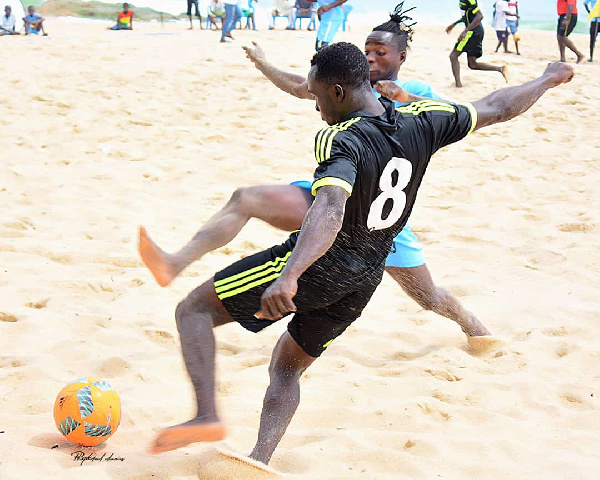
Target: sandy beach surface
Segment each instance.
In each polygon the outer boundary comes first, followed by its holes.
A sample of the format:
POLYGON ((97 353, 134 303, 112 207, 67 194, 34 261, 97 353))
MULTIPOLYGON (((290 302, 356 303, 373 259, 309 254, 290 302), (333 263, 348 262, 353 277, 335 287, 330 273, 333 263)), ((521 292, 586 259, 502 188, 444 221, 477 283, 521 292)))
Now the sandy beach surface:
MULTIPOLYGON (((194 412, 192 389, 182 362, 173 312, 178 301, 217 270, 249 254, 284 240, 285 234, 256 221, 249 224, 234 242, 197 262, 168 288, 159 288, 136 254, 137 228, 141 223, 166 250, 178 249, 240 186, 289 182, 312 177, 314 135, 323 125, 313 103, 292 98, 270 85, 246 59, 240 46, 258 40, 274 64, 305 75, 314 46, 314 32, 235 31, 236 42, 221 46, 218 32, 186 30, 187 24, 137 24, 134 32, 107 32, 108 23, 49 18, 49 37, 1 38, 3 90, 0 147, 0 478, 4 480, 62 478, 111 479, 274 478, 279 474, 306 479, 594 479, 600 470, 600 302, 598 291, 600 264, 600 173, 599 64, 577 65, 574 82, 550 92, 522 118, 483 130, 433 157, 410 223, 425 246, 428 266, 437 282, 453 291, 505 344, 482 357, 469 354, 462 331, 450 321, 419 308, 387 276, 362 317, 303 376, 301 405, 270 465, 275 471, 261 471, 215 449, 246 455, 254 444, 272 347, 286 327, 282 321, 256 336, 234 324, 218 329, 218 403, 230 435, 222 445, 195 445, 152 458, 145 450, 158 429, 189 419, 194 412), (121 396, 123 416, 119 430, 106 444, 84 451, 106 459, 82 464, 71 456, 78 448, 64 440, 53 424, 52 409, 56 395, 67 382, 86 375, 108 380, 121 396)), ((439 28, 418 29, 402 78, 426 81, 445 97, 469 102, 505 85, 500 74, 468 71, 462 58, 464 90, 454 89, 447 53, 455 40, 439 28)), ((522 56, 494 54, 495 34, 486 32, 484 61, 509 64, 514 85, 535 77, 559 55, 553 32, 523 32, 522 56)), ((362 46, 367 30, 353 29, 336 37, 362 46)), ((587 51, 587 36, 573 36, 580 49, 587 51)))

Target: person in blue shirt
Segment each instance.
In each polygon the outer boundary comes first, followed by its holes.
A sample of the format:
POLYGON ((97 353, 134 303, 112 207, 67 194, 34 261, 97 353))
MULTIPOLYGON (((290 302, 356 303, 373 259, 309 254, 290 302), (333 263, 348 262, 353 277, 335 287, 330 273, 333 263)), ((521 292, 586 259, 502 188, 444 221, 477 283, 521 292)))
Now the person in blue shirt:
MULTIPOLYGON (((175 254, 169 254, 160 249, 150 238, 144 228, 140 229, 140 255, 161 286, 166 286, 189 265, 207 253, 225 245, 235 238, 250 218, 258 218, 281 230, 292 231, 299 229, 313 200, 310 181, 300 181, 290 185, 266 185, 242 188, 236 190, 225 207, 211 218, 200 230, 188 244, 175 254)), ((489 331, 473 314, 465 309, 454 295, 435 284, 426 265, 421 244, 407 225, 394 241, 394 247, 386 262, 386 270, 411 298, 424 309, 431 310, 456 322, 467 336, 470 344, 486 344, 489 331)), ((406 58, 411 31, 404 23, 405 17, 397 10, 389 21, 375 28, 366 39, 365 51, 370 67, 370 80, 373 85, 380 81, 392 80, 409 93, 405 101, 412 101, 422 97, 440 99, 432 91, 429 85, 414 80, 403 82, 398 79, 398 73, 406 58)), ((305 77, 281 71, 267 62, 261 48, 255 42, 253 47, 244 47, 248 57, 263 74, 279 88, 299 98, 312 99, 305 77)))
POLYGON ((310 0, 314 3, 318 3, 319 7, 317 11, 320 21, 319 27, 317 31, 317 36, 315 48, 318 51, 333 42, 335 36, 344 22, 344 12, 341 6, 348 0, 310 0))
MULTIPOLYGON (((590 24, 590 57, 587 62, 593 62, 593 55, 597 36, 600 30, 600 17, 593 17, 590 24)), ((592 13, 591 12, 595 5, 597 0, 584 0, 584 5, 588 13, 592 13)))
POLYGON ((42 16, 35 12, 35 7, 29 5, 28 9, 28 14, 23 18, 25 30, 25 35, 32 34, 38 35, 41 30, 44 37, 48 34, 45 32, 43 22, 46 20, 42 16))

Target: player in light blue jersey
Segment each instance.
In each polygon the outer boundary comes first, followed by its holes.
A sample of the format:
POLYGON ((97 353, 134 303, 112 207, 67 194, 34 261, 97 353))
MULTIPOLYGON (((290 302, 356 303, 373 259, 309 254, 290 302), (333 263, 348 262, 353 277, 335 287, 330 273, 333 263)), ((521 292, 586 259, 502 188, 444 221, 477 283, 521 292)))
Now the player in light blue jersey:
MULTIPOLYGON (((142 258, 161 286, 166 286, 187 266, 207 253, 229 243, 241 230, 250 218, 258 218, 280 229, 291 231, 299 229, 313 199, 311 192, 311 182, 305 181, 287 185, 269 185, 241 188, 235 191, 226 206, 206 223, 188 244, 175 254, 169 254, 160 249, 149 237, 144 229, 140 228, 140 251, 142 258)), ((396 280, 409 296, 425 309, 431 310, 456 322, 469 338, 490 335, 486 327, 471 313, 464 308, 456 297, 446 290, 435 285, 426 264, 418 239, 407 225, 394 241, 394 246, 386 262, 386 271, 396 280)), ((389 21, 375 28, 368 36, 365 45, 365 54, 369 63, 371 84, 386 80, 394 81, 407 91, 406 98, 399 99, 408 102, 426 97, 440 99, 432 91, 430 86, 418 81, 401 82, 398 78, 399 69, 406 59, 406 52, 412 31, 406 23, 410 19, 402 14, 400 4, 389 21)), ((248 57, 263 74, 280 89, 301 99, 312 99, 304 77, 279 70, 268 62, 261 48, 255 42, 253 47, 244 47, 248 57)))
POLYGON ((316 49, 318 51, 333 42, 335 36, 339 30, 343 23, 344 17, 344 12, 341 6, 348 0, 310 0, 314 3, 318 3, 319 7, 317 12, 320 19, 319 27, 317 32, 316 49))

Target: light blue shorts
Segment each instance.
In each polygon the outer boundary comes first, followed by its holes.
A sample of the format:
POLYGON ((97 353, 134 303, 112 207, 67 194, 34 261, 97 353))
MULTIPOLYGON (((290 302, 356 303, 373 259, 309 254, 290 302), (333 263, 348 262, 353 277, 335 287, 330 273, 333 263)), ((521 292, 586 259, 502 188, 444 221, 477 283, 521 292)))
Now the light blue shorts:
MULTIPOLYGON (((386 260, 386 267, 411 268, 420 266, 425 264, 425 258, 422 250, 422 246, 408 224, 407 224, 399 234, 394 238, 392 249, 386 260)), ((312 185, 311 181, 296 181, 291 184, 306 190, 311 191, 312 185)))
POLYGON ((518 30, 517 23, 517 21, 516 20, 512 21, 510 20, 506 20, 506 22, 507 28, 512 35, 516 34, 518 30))

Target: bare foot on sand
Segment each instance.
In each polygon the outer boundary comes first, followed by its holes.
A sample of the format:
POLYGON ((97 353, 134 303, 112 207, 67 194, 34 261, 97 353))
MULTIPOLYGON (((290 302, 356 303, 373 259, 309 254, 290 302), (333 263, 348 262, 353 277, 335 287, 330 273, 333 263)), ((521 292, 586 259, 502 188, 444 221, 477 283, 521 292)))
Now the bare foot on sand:
POLYGON ((141 258, 160 286, 164 287, 170 284, 177 275, 179 273, 171 258, 171 256, 158 247, 149 237, 145 228, 140 226, 139 233, 139 241, 138 248, 141 258))
POLYGON ((467 339, 467 346, 466 350, 471 354, 475 356, 479 356, 488 355, 495 352, 500 349, 504 346, 504 341, 496 337, 492 336, 468 336, 467 339))
POLYGON ((503 76, 507 84, 508 82, 509 84, 509 80, 508 65, 507 67, 506 65, 501 68, 501 72, 500 72, 503 76))
POLYGON ((148 450, 152 454, 162 453, 184 447, 189 444, 199 442, 216 442, 224 439, 226 434, 225 426, 221 422, 209 423, 195 419, 183 424, 168 428, 160 432, 148 450))
POLYGON ((583 62, 586 58, 586 56, 582 54, 582 55, 577 57, 577 59, 576 63, 578 64, 583 62))

